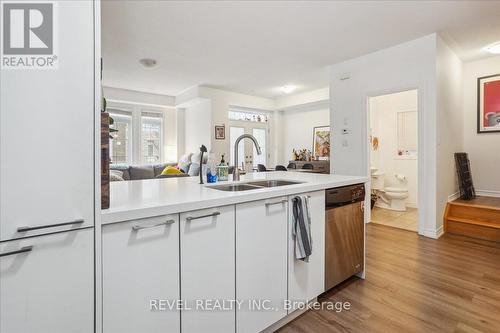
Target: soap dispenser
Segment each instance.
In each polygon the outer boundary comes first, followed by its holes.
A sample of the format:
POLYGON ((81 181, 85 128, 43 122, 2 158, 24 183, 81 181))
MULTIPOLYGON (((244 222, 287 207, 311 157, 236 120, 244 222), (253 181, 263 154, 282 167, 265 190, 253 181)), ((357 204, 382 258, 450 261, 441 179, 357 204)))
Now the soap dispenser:
POLYGON ((226 181, 228 180, 229 168, 225 161, 224 156, 224 154, 222 154, 221 160, 219 165, 217 167, 217 174, 219 181, 226 181))

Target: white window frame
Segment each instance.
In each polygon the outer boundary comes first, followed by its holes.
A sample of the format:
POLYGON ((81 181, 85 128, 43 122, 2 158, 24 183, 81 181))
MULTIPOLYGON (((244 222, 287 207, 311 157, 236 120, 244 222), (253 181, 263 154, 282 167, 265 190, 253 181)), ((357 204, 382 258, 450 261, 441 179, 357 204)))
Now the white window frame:
POLYGON ((107 112, 112 113, 112 109, 124 112, 130 112, 132 125, 131 127, 132 137, 128 139, 131 141, 131 155, 128 159, 130 164, 138 165, 147 163, 143 161, 142 132, 142 112, 161 114, 162 122, 160 140, 161 146, 159 155, 161 160, 157 163, 164 163, 165 145, 165 108, 157 107, 149 105, 111 100, 107 100, 107 112))
POLYGON ((143 116, 143 112, 146 113, 150 113, 159 114, 160 124, 160 140, 159 157, 159 161, 156 163, 162 163, 164 160, 164 149, 165 141, 164 143, 165 134, 164 132, 165 128, 164 124, 165 118, 163 111, 154 110, 150 108, 144 108, 140 110, 140 144, 141 154, 140 158, 142 163, 148 163, 143 160, 144 156, 144 151, 142 151, 143 145, 142 129, 143 125, 143 118, 151 118, 153 117, 143 116))
MULTIPOLYGON (((107 108, 107 112, 111 115, 109 116, 115 119, 117 113, 125 113, 129 114, 130 119, 129 130, 131 135, 127 139, 128 153, 127 160, 123 163, 131 164, 133 160, 134 149, 133 140, 135 130, 133 127, 133 114, 132 109, 122 105, 120 106, 114 105, 107 108)), ((116 163, 111 157, 113 152, 112 143, 113 138, 110 141, 110 157, 112 163, 116 163)))

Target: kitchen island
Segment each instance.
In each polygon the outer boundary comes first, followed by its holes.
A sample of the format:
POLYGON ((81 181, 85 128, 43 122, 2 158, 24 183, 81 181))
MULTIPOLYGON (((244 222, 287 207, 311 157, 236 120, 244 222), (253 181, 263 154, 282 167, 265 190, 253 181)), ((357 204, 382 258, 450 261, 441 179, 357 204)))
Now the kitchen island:
POLYGON ((325 243, 325 189, 367 182, 365 177, 284 172, 247 173, 241 181, 199 185, 197 177, 120 182, 111 183, 111 208, 102 212, 102 282, 103 332, 252 332, 271 331, 290 320, 302 311, 299 306, 312 300, 324 291, 325 243), (292 233, 292 200, 297 194, 309 199, 313 250, 308 262, 295 259, 295 244, 292 233), (289 185, 251 188, 240 184, 279 184, 289 185), (229 191, 213 188, 237 184, 233 189, 246 189, 238 191, 229 191))

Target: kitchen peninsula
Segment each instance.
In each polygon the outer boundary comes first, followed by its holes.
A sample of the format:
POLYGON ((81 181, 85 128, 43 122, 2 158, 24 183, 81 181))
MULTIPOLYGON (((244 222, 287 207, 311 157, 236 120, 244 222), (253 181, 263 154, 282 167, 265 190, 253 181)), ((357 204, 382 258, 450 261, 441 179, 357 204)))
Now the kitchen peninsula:
POLYGON ((274 330, 302 312, 284 304, 299 304, 313 300, 325 290, 325 190, 355 184, 365 183, 367 179, 363 177, 285 172, 248 173, 239 181, 200 185, 197 178, 192 177, 121 182, 111 183, 111 207, 102 212, 102 281, 103 332, 202 332, 257 332, 274 330), (296 260, 294 254, 295 245, 292 234, 292 200, 297 194, 308 197, 311 221, 312 253, 308 262, 296 260), (217 302, 234 305, 208 310, 197 305, 217 302), (159 302, 172 305, 159 309, 159 302))

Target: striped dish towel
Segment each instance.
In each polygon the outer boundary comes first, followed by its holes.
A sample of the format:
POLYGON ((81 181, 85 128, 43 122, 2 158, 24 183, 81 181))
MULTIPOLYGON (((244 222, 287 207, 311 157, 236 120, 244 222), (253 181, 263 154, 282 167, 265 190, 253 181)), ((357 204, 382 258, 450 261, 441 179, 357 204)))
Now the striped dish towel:
POLYGON ((292 200, 293 204, 293 217, 292 234, 295 244, 295 258, 309 263, 309 257, 312 253, 311 221, 309 209, 309 198, 305 195, 294 196, 292 200))

